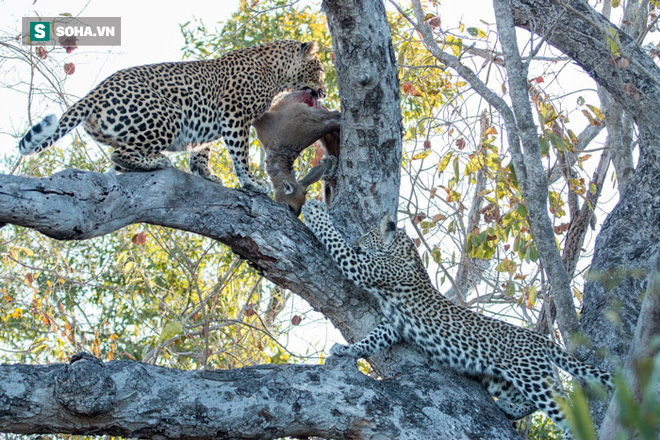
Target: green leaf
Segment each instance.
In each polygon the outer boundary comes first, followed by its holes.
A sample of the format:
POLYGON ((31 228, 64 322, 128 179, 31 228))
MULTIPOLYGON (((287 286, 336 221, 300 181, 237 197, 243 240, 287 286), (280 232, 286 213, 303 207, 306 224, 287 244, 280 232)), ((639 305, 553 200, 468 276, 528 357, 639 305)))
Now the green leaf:
POLYGON ((539 141, 540 151, 542 156, 547 156, 549 152, 549 148, 550 144, 547 137, 543 136, 542 135, 539 139, 539 141))
POLYGON ((547 134, 549 138, 551 143, 558 151, 562 151, 562 152, 566 150, 566 146, 562 138, 558 136, 551 132, 548 132, 547 134))
POLYGON ((158 343, 164 342, 178 335, 182 332, 183 328, 182 324, 177 321, 171 321, 166 324, 161 332, 160 337, 159 335, 158 343))
POLYGON ((511 260, 507 258, 502 261, 496 266, 496 270, 501 273, 509 273, 509 275, 513 276, 517 268, 517 264, 511 260))
POLYGON ((536 247, 532 245, 529 246, 528 251, 529 258, 532 262, 536 262, 538 261, 539 255, 538 251, 536 247))
POLYGON ((567 415, 568 423, 575 438, 582 440, 595 440, 597 439, 594 427, 591 418, 588 404, 584 393, 580 387, 576 385, 575 389, 572 395, 571 401, 571 405, 564 401, 560 402, 567 415))
POLYGON ((483 31, 480 29, 476 27, 470 27, 466 29, 470 35, 474 37, 482 38, 486 38, 487 34, 483 31))

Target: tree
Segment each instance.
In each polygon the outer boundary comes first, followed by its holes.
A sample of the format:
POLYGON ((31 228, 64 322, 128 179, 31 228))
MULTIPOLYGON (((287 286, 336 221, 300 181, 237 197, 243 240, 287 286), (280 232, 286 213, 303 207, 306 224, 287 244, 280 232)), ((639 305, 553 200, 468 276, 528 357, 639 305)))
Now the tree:
MULTIPOLYGON (((429 54, 459 74, 504 119, 512 166, 493 165, 499 179, 517 188, 505 197, 525 200, 514 207, 533 236, 533 245, 517 245, 526 255, 536 251, 553 289, 543 302, 556 305, 558 327, 567 342, 575 342, 578 327, 625 362, 634 327, 655 314, 652 300, 641 317, 638 297, 645 288, 653 253, 657 252, 658 210, 657 136, 660 71, 638 45, 583 2, 555 3, 516 0, 512 3, 495 1, 511 105, 491 90, 461 59, 461 42, 444 37, 445 47, 438 46, 433 14, 426 13, 416 0, 411 11, 400 11, 420 33, 422 41, 410 39, 410 46, 424 44, 429 54), (544 135, 539 138, 530 103, 526 67, 521 61, 512 24, 535 33, 579 64, 630 114, 639 130, 640 159, 616 208, 609 214, 597 243, 580 321, 574 309, 569 264, 558 252, 547 203, 552 201, 542 163, 545 128, 553 122, 547 117, 541 124, 544 135), (606 299, 620 297, 622 327, 603 325, 603 316, 613 311, 606 299), (629 61, 608 63, 617 53, 629 61)), ((476 383, 445 371, 430 370, 412 347, 401 346, 370 359, 370 364, 384 380, 376 382, 362 375, 353 365, 331 361, 320 367, 283 365, 212 372, 186 373, 122 361, 102 364, 85 356, 75 357, 70 364, 40 367, 12 365, 0 367, 0 400, 8 410, 0 415, 0 430, 24 433, 47 432, 177 437, 268 438, 291 436, 437 438, 450 431, 458 438, 513 438, 517 435, 476 383), (237 409, 246 415, 245 419, 234 416, 237 409)), ((107 234, 134 223, 149 223, 188 231, 223 242, 273 282, 300 295, 335 324, 349 340, 355 340, 373 328, 379 314, 374 299, 345 280, 304 225, 265 196, 220 187, 175 170, 113 176, 69 170, 41 179, 5 175, 0 177, 1 222, 24 226, 61 240, 82 240, 107 234)), ((376 224, 383 213, 395 210, 399 193, 402 138, 400 109, 396 58, 383 2, 361 0, 325 0, 324 7, 331 35, 343 121, 337 193, 332 214, 349 241, 376 224)), ((498 244, 474 223, 465 235, 475 273, 486 271, 498 244)), ((478 136, 483 141, 473 158, 493 161, 488 123, 478 136)), ((456 301, 469 300, 465 292, 478 283, 465 281, 454 284, 456 301)), ((432 94, 412 81, 403 83, 403 95, 432 94)), ((406 210, 418 230, 432 229, 431 223, 406 210)), ((461 202, 455 186, 447 185, 448 203, 461 202)), ((519 267, 509 271, 501 259, 496 266, 512 280, 519 267)), ((549 107, 540 99, 535 101, 539 113, 548 116, 549 107)), ((488 177, 487 167, 475 174, 475 183, 488 177)), ((612 362, 599 360, 597 350, 588 354, 591 363, 612 362)), ((482 190, 475 190, 472 207, 478 202, 482 190)), ((410 155, 404 161, 426 160, 410 155)), ((584 220, 570 226, 586 227, 584 220)), ((435 249, 429 246, 428 253, 433 259, 435 249)))

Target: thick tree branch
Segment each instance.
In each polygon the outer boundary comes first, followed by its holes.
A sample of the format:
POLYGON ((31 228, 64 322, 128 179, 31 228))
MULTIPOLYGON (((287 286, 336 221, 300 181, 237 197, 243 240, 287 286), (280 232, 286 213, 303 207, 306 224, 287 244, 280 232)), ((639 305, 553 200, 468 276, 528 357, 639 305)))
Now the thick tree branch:
MULTIPOLYGON (((657 355, 658 351, 657 338, 660 338, 660 250, 655 256, 652 269, 647 278, 647 287, 633 338, 631 343, 627 361, 624 367, 624 376, 636 404, 640 404, 645 391, 640 382, 640 377, 644 374, 645 362, 657 355)), ((599 439, 604 440, 615 440, 620 429, 620 421, 621 401, 613 397, 610 403, 603 423, 599 432, 599 439)))
POLYGON ((574 342, 573 337, 578 328, 578 319, 573 300, 569 277, 556 244, 553 227, 548 214, 548 188, 546 174, 542 164, 537 130, 532 113, 528 91, 527 68, 523 65, 518 47, 510 2, 506 0, 495 0, 494 5, 498 31, 505 59, 512 105, 521 142, 524 149, 524 164, 527 176, 521 185, 528 210, 535 243, 553 290, 559 328, 567 342, 574 342))
POLYGON ((59 240, 82 240, 107 234, 131 224, 143 222, 185 230, 203 235, 225 243, 237 254, 247 259, 262 271, 268 279, 301 295, 317 310, 336 322, 352 322, 341 329, 349 337, 357 337, 374 327, 376 314, 371 297, 346 280, 307 228, 282 205, 278 205, 267 196, 220 186, 173 168, 151 173, 133 173, 114 176, 69 169, 45 179, 0 175, 0 222, 28 227, 59 240))
MULTIPOLYGON (((656 127, 660 126, 660 69, 642 49, 637 45, 635 41, 582 0, 574 0, 570 2, 537 0, 512 0, 512 9, 515 25, 546 38, 547 42, 569 56, 603 87, 608 91, 615 101, 622 105, 625 110, 632 115, 638 125, 643 126, 656 127), (627 64, 615 63, 620 56, 631 61, 627 68, 619 67, 627 64), (613 53, 608 42, 613 42, 612 37, 618 48, 618 54, 613 53)), ((647 147, 654 149, 657 158, 660 145, 656 143, 647 147)))
MULTIPOLYGON (((416 23, 412 23, 420 33, 426 47, 439 61, 449 66, 470 83, 471 87, 502 115, 507 129, 507 139, 512 162, 530 214, 530 223, 533 235, 543 263, 556 293, 556 302, 559 312, 559 326, 566 341, 571 343, 571 335, 577 328, 577 315, 573 304, 569 280, 555 245, 554 234, 547 212, 547 181, 541 165, 538 149, 538 141, 532 119, 526 120, 524 115, 516 115, 504 100, 487 87, 473 71, 461 63, 459 59, 443 51, 436 43, 430 25, 424 21, 424 13, 419 0, 412 0, 416 23), (536 149, 532 143, 536 141, 536 149), (521 145, 525 148, 524 154, 521 145), (535 140, 531 139, 533 133, 535 140)), ((525 81, 525 96, 527 90, 525 81)))
POLYGON ((131 361, 100 362, 90 355, 75 355, 70 364, 0 366, 0 431, 25 434, 50 433, 119 435, 134 438, 181 439, 271 439, 289 436, 296 437, 318 436, 326 438, 359 439, 393 438, 402 439, 442 438, 449 432, 452 438, 514 439, 518 437, 503 419, 485 391, 473 382, 470 391, 482 399, 476 402, 451 386, 453 379, 420 367, 413 367, 395 378, 378 381, 363 375, 351 361, 329 362, 322 366, 296 365, 258 366, 225 371, 179 371, 131 361))

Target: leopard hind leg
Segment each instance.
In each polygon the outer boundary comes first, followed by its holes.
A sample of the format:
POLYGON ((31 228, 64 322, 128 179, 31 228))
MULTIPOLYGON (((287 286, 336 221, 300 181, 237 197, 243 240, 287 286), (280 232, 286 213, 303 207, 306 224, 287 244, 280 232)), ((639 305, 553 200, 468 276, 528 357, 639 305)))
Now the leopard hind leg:
POLYGON ((566 396, 560 389, 556 382, 551 365, 533 365, 530 363, 523 364, 518 364, 508 365, 502 368, 502 378, 509 382, 529 401, 537 408, 541 410, 557 425, 563 430, 565 440, 572 439, 572 436, 563 410, 562 410, 560 402, 566 401, 566 396))
POLYGON ((496 404, 506 415, 511 420, 518 420, 527 416, 539 410, 534 403, 529 400, 510 382, 504 379, 490 376, 483 376, 481 380, 483 385, 487 388, 488 392, 496 399, 496 404))
POLYGON ((115 170, 120 172, 147 171, 152 171, 164 169, 172 166, 171 160, 163 154, 159 152, 158 153, 146 154, 134 149, 123 148, 120 146, 115 146, 114 150, 111 155, 111 159, 115 166, 115 170))

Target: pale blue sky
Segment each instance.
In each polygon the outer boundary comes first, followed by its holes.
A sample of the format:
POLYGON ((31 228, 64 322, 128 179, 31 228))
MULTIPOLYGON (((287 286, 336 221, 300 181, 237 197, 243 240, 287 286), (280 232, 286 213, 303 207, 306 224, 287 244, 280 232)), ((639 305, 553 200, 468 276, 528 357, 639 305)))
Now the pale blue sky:
MULTIPOLYGON (((76 65, 75 73, 66 78, 66 90, 73 95, 82 96, 107 76, 120 69, 137 65, 159 62, 181 60, 181 48, 185 45, 178 25, 196 17, 201 18, 211 28, 216 22, 227 20, 238 5, 238 0, 209 1, 205 0, 187 0, 183 2, 169 2, 149 0, 75 0, 59 1, 45 0, 0 0, 0 36, 16 35, 20 30, 21 16, 57 16, 63 13, 90 17, 119 16, 122 20, 122 45, 118 47, 81 48, 66 56, 62 50, 57 54, 52 54, 64 62, 69 61, 76 65)), ((17 140, 11 135, 25 128, 26 120, 27 97, 21 87, 8 88, 0 86, 0 140, 0 153, 16 152, 17 140)), ((14 62, 3 65, 2 70, 10 73, 10 83, 28 77, 30 73, 27 63, 14 62)), ((49 112, 60 116, 64 109, 45 103, 36 102, 31 115, 38 120, 49 112)))

